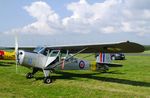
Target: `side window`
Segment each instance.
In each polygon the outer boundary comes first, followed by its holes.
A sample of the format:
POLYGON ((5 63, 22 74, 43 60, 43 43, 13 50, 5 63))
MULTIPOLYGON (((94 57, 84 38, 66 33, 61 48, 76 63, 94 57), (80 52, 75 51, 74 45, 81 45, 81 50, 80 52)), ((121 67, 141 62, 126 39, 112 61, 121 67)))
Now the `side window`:
POLYGON ((58 56, 60 52, 59 50, 52 50, 49 56, 52 57, 58 56))
POLYGON ((48 50, 47 47, 43 52, 42 54, 46 56, 47 56, 47 54, 51 52, 49 48, 48 50))
POLYGON ((66 50, 61 50, 61 58, 65 58, 68 57, 68 52, 70 51, 66 50))
POLYGON ((53 51, 51 55, 49 56, 53 57, 57 56, 58 52, 59 51, 53 51))

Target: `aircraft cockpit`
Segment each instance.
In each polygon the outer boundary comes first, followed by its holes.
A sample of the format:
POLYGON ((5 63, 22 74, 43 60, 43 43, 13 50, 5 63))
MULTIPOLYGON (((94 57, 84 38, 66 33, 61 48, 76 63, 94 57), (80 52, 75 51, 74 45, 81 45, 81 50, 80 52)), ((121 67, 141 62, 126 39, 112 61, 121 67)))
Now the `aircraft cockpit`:
POLYGON ((42 54, 46 56, 49 55, 47 56, 52 56, 53 58, 54 55, 59 54, 61 58, 62 57, 66 57, 70 55, 68 55, 69 51, 68 50, 64 50, 52 49, 45 47, 40 47, 42 46, 36 48, 32 51, 35 53, 42 54), (59 52, 60 53, 58 53, 58 52, 59 52))
POLYGON ((51 51, 52 50, 46 47, 38 47, 34 49, 33 52, 45 55, 45 56, 49 55, 47 54, 51 52, 51 51))

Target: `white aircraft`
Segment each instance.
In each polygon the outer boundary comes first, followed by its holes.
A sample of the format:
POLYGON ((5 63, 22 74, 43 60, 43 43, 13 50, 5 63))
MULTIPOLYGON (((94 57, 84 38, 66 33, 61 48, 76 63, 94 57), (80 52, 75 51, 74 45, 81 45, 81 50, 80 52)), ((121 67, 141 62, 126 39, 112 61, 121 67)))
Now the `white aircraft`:
MULTIPOLYGON (((27 73, 26 78, 29 79, 33 78, 34 74, 38 71, 43 71, 44 75, 44 83, 46 83, 48 84, 52 82, 52 79, 49 74, 54 70, 68 70, 66 69, 73 70, 79 70, 90 69, 91 67, 88 61, 76 58, 75 57, 77 54, 82 53, 129 53, 142 52, 144 51, 144 47, 142 45, 135 43, 127 41, 128 42, 123 42, 111 44, 102 44, 80 45, 62 46, 51 46, 39 47, 35 48, 32 52, 28 52, 23 50, 18 50, 18 45, 16 45, 16 48, 15 48, 17 52, 16 57, 17 62, 21 65, 30 68, 32 68, 32 72, 31 73, 27 73)), ((103 65, 105 65, 109 64, 109 62, 96 62, 103 65)), ((107 66, 100 66, 105 70, 107 70, 107 66)), ((33 49, 33 47, 31 48, 21 48, 24 49, 33 49)))

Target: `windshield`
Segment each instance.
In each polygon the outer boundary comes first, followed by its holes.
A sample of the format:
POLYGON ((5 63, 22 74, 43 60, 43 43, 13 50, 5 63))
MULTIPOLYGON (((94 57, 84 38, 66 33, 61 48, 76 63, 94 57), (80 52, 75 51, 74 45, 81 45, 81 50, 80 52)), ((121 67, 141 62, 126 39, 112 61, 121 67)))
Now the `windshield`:
POLYGON ((33 52, 39 53, 40 52, 45 48, 43 47, 38 47, 34 49, 33 52))

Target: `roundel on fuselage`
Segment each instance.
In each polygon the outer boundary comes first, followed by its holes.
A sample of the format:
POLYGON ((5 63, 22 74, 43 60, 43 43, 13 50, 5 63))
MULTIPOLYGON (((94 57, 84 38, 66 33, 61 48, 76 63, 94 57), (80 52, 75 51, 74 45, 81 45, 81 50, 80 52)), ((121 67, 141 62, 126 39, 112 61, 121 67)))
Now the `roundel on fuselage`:
POLYGON ((84 69, 85 65, 85 62, 81 60, 79 63, 79 67, 80 69, 84 69))

